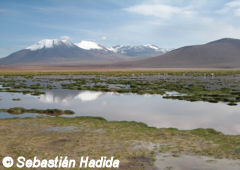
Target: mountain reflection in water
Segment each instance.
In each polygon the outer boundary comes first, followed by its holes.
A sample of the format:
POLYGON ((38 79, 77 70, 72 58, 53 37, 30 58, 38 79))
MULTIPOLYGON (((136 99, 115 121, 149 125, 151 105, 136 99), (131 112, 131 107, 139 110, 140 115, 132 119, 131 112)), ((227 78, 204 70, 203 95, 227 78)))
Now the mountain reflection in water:
MULTIPOLYGON (((224 103, 192 102, 179 100, 165 99, 160 95, 152 95, 148 94, 144 95, 133 94, 127 93, 123 94, 108 92, 80 91, 66 90, 51 90, 42 95, 38 96, 24 95, 20 93, 14 93, 4 92, 0 93, 1 102, 0 103, 1 107, 7 108, 18 107, 42 109, 50 109, 57 108, 63 110, 73 110, 76 114, 68 116, 95 116, 102 117, 108 120, 112 120, 123 121, 121 120, 143 122, 151 126, 162 128, 172 127, 182 129, 207 128, 212 128, 228 134, 240 134, 240 105, 234 106, 229 106, 224 103), (20 101, 13 101, 12 98, 20 98, 20 101)), ((6 118, 8 115, 0 113, 0 118, 6 118)))

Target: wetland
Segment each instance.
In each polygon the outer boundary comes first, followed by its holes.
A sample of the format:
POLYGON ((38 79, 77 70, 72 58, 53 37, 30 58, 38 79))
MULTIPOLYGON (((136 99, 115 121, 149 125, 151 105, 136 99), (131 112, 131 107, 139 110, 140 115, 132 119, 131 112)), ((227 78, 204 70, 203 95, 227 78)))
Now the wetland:
POLYGON ((105 155, 121 159, 120 169, 179 169, 183 163, 190 169, 194 166, 198 169, 215 169, 228 168, 239 169, 240 148, 240 71, 234 71, 130 71, 126 72, 116 71, 114 72, 41 72, 25 73, 1 72, 0 77, 0 119, 1 157, 7 154, 16 157, 20 155, 27 157, 35 155, 46 158, 55 156, 60 153, 75 157, 79 155, 89 155, 93 158, 105 155))

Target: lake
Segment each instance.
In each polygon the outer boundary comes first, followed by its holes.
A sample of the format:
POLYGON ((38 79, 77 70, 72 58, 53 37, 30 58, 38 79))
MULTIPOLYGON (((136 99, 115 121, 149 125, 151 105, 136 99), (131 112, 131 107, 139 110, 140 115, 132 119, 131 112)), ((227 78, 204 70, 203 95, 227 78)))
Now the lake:
MULTIPOLYGON (((39 109, 56 108, 66 110, 71 110, 75 111, 75 114, 70 116, 93 116, 102 117, 108 120, 125 121, 134 121, 146 123, 147 125, 160 128, 167 128, 171 127, 175 128, 188 130, 198 128, 213 128, 226 134, 240 134, 240 106, 230 106, 223 103, 193 102, 180 100, 164 99, 162 95, 151 95, 147 94, 143 95, 128 93, 99 92, 91 91, 84 91, 56 89, 57 90, 48 90, 43 94, 39 96, 33 96, 29 94, 25 95, 21 93, 4 92, 0 93, 0 108, 23 107, 28 109, 33 108, 39 109), (13 101, 14 98, 20 98, 20 101, 13 101)), ((16 117, 30 117, 41 116, 36 114, 31 114, 13 115, 6 113, 1 113, 0 116, 1 119, 16 117)), ((169 93, 170 95, 174 95, 176 93, 169 93)))

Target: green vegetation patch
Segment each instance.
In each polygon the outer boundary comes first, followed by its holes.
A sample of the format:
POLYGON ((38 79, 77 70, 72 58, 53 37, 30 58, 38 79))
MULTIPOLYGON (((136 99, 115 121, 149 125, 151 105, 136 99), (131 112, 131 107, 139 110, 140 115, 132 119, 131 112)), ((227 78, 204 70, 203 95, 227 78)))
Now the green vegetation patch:
POLYGON ((27 109, 20 107, 13 107, 15 108, 4 109, 0 109, 0 112, 6 112, 12 114, 17 114, 32 113, 43 114, 55 116, 66 115, 70 115, 74 114, 74 111, 70 110, 66 110, 54 109, 43 109, 45 110, 37 109, 27 109))
POLYGON ((21 72, 17 73, 11 72, 4 72, 0 73, 0 83, 4 88, 0 88, 0 92, 16 92, 29 93, 33 95, 37 95, 44 94, 47 89, 51 90, 54 89, 83 90, 99 91, 110 92, 126 93, 149 94, 159 94, 164 95, 164 98, 169 99, 174 99, 192 101, 204 101, 214 103, 223 102, 231 106, 237 105, 240 101, 240 70, 209 70, 189 71, 183 70, 175 71, 167 70, 165 71, 114 71, 110 72, 106 71, 98 72, 94 71, 70 72, 35 72, 31 73, 27 72, 21 72), (167 92, 178 92, 178 95, 167 95, 167 92))

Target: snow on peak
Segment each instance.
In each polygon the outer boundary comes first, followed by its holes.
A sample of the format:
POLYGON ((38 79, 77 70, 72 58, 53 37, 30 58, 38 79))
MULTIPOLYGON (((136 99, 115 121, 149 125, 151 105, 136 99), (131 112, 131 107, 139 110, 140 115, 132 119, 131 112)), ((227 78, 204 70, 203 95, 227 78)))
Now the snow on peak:
POLYGON ((138 45, 134 46, 128 45, 119 45, 113 46, 107 49, 109 50, 116 53, 124 53, 124 52, 129 50, 133 50, 137 51, 135 50, 141 51, 146 50, 144 49, 149 48, 155 51, 159 51, 161 50, 158 46, 150 44, 145 44, 147 45, 138 45))
POLYGON ((160 48, 155 45, 149 44, 147 44, 143 46, 151 48, 155 50, 160 50, 158 49, 160 48))
POLYGON ((28 49, 32 51, 41 49, 46 48, 53 48, 57 46, 64 45, 68 46, 66 47, 71 47, 75 45, 71 42, 67 40, 51 39, 46 39, 42 40, 38 42, 37 43, 30 46, 25 49, 28 49))
POLYGON ((61 40, 66 46, 70 47, 75 46, 71 41, 67 40, 61 40))
POLYGON ((116 53, 120 50, 119 49, 123 47, 122 45, 116 45, 118 46, 114 46, 107 48, 108 50, 113 52, 116 53))
POLYGON ((76 43, 77 46, 83 49, 88 50, 95 49, 99 50, 103 50, 105 48, 95 42, 89 41, 83 41, 85 40, 81 41, 80 43, 76 43))

